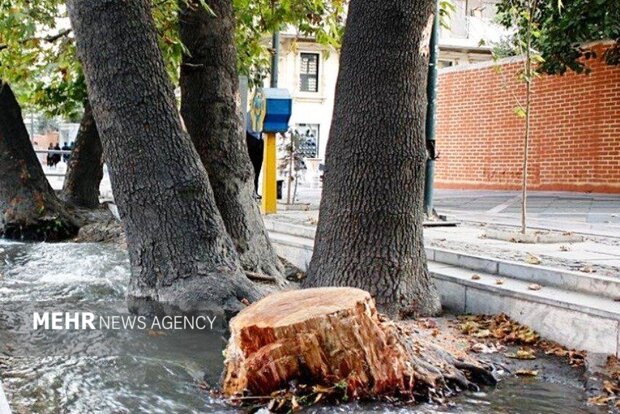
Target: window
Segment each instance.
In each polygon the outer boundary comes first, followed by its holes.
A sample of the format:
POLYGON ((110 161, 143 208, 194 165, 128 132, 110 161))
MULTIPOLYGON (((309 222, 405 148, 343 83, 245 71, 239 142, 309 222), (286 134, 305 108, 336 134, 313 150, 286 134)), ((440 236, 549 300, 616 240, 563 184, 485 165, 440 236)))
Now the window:
POLYGON ((318 152, 320 124, 307 124, 303 123, 296 125, 295 132, 299 134, 300 140, 298 149, 304 158, 318 158, 318 152))
POLYGON ((300 91, 305 92, 318 92, 319 88, 319 59, 320 55, 317 53, 301 53, 300 85, 300 91))

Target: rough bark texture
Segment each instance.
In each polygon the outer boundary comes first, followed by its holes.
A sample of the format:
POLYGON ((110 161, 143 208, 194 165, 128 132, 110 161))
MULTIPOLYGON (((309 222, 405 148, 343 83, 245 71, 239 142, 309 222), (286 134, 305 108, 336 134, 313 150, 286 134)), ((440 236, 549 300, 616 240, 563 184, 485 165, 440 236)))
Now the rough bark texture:
POLYGON ((374 297, 380 310, 393 316, 433 314, 441 310, 438 295, 427 271, 422 232, 425 147, 424 143, 426 96, 426 75, 428 67, 428 44, 432 22, 433 0, 352 0, 349 9, 337 83, 332 126, 326 152, 326 168, 315 247, 305 286, 353 286, 369 291, 374 297))
POLYGON ((231 336, 226 351, 223 391, 228 396, 245 393, 255 396, 269 395, 275 391, 288 388, 291 380, 300 384, 330 386, 346 381, 348 397, 364 398, 388 395, 429 399, 432 393, 440 394, 450 387, 469 388, 473 382, 494 383, 493 376, 474 360, 459 361, 451 354, 414 332, 406 332, 389 320, 379 315, 368 292, 352 288, 319 288, 285 292, 273 294, 241 311, 230 323, 231 336))
POLYGON ((72 214, 66 211, 64 204, 58 199, 48 182, 30 141, 28 133, 24 124, 20 107, 9 85, 0 81, 0 211, 2 215, 0 223, 0 236, 13 239, 36 240, 61 240, 74 236, 79 229, 79 224, 72 214))
POLYGON ((245 139, 245 133, 237 98, 239 92, 238 75, 236 68, 235 25, 231 0, 205 0, 213 14, 209 12, 197 1, 181 1, 180 30, 181 39, 188 50, 188 55, 183 57, 180 79, 182 104, 181 108, 182 116, 203 163, 207 170, 217 205, 224 221, 226 228, 234 243, 244 269, 276 276, 282 283, 281 266, 268 238, 254 193, 254 176, 245 139))
POLYGON ((95 208, 99 206, 99 189, 103 174, 102 146, 95 122, 89 102, 85 102, 84 112, 71 156, 69 161, 61 196, 64 200, 79 207, 91 208, 95 208))
POLYGON ((128 296, 136 311, 141 312, 140 305, 154 301, 179 307, 183 310, 199 309, 234 312, 244 306, 239 302, 244 298, 252 300, 258 296, 257 290, 242 272, 235 249, 217 209, 206 172, 188 134, 184 132, 176 107, 174 91, 165 71, 150 10, 150 2, 146 0, 73 0, 68 3, 69 14, 76 36, 76 44, 87 82, 89 97, 110 171, 114 194, 125 229, 131 266, 131 275, 128 296))

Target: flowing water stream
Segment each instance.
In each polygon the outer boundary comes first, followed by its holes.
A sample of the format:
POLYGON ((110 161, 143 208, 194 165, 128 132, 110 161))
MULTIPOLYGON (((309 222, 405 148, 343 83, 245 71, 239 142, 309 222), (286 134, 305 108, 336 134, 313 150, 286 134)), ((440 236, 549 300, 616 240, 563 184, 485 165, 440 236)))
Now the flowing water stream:
MULTIPOLYGON (((212 397, 198 385, 205 381, 210 384, 217 384, 222 368, 223 333, 216 330, 185 330, 167 331, 163 334, 147 329, 133 329, 51 332, 32 329, 33 312, 56 311, 86 311, 101 315, 128 315, 123 300, 129 277, 128 259, 124 251, 115 246, 96 244, 36 244, 14 243, 0 240, 0 374, 13 411, 19 413, 235 413, 240 411, 212 397)), ((314 407, 305 412, 320 414, 337 413, 493 413, 528 414, 539 413, 570 414, 601 412, 585 406, 586 395, 577 381, 545 381, 537 379, 507 378, 496 387, 477 393, 467 393, 452 400, 452 405, 447 407, 424 405, 412 407, 399 407, 383 404, 354 404, 335 407, 314 407)))

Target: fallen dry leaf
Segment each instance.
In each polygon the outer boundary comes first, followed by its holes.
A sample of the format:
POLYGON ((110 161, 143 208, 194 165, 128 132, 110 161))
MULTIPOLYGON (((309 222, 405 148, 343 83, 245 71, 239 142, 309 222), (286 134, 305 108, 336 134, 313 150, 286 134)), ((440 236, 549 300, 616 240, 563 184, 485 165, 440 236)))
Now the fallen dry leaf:
POLYGON ((529 348, 521 348, 515 353, 506 353, 505 356, 509 358, 523 360, 531 360, 536 359, 535 352, 533 349, 529 348))
POLYGON ((467 334, 473 333, 478 331, 479 327, 477 323, 472 321, 468 321, 467 323, 461 324, 460 329, 462 333, 467 334))
POLYGON ((504 280, 502 279, 496 279, 495 284, 498 285, 502 285, 504 284, 504 280))
POLYGON ((245 305, 245 306, 249 306, 250 304, 249 300, 245 298, 243 298, 242 300, 241 298, 241 303, 245 305))
POLYGON ((472 336, 479 338, 486 338, 491 336, 491 333, 489 329, 482 329, 484 330, 480 330, 475 333, 472 334, 472 336))
POLYGON ((543 287, 540 285, 535 283, 531 283, 533 284, 528 285, 528 289, 536 291, 541 289, 543 287))
POLYGON ((592 397, 587 400, 588 404, 599 406, 607 405, 609 401, 611 401, 615 399, 615 397, 606 395, 597 395, 599 396, 592 397))
POLYGON ((562 244, 559 248, 560 251, 562 251, 566 252, 571 250, 569 246, 563 245, 562 244))
POLYGON ((480 280, 481 278, 481 276, 477 274, 473 274, 471 277, 472 280, 480 280))
POLYGON ((588 263, 587 263, 578 270, 585 273, 594 273, 595 271, 592 264, 588 263))
POLYGON ((492 344, 491 345, 487 345, 483 343, 475 343, 470 348, 472 352, 484 354, 488 354, 497 353, 499 349, 492 344))
POLYGON ((531 370, 522 369, 518 370, 514 373, 518 376, 525 376, 534 377, 538 375, 538 371, 536 370, 531 370))
POLYGON ((431 329, 437 328, 437 322, 433 319, 425 319, 424 321, 423 319, 422 325, 424 328, 431 329))
POLYGON ((527 253, 526 260, 527 263, 535 265, 539 264, 542 262, 540 258, 530 253, 527 253))
POLYGON ((293 396, 291 400, 291 406, 293 411, 298 411, 301 407, 298 402, 296 396, 293 396))
POLYGON ((479 331, 488 330, 491 332, 491 336, 505 343, 511 343, 525 345, 531 345, 536 343, 540 338, 536 333, 528 327, 520 324, 512 320, 505 314, 490 316, 480 315, 459 317, 459 320, 463 321, 459 327, 462 333, 473 336, 479 331))
POLYGON ((617 394, 620 392, 620 386, 619 384, 615 384, 608 380, 603 381, 603 388, 607 393, 612 395, 617 394))

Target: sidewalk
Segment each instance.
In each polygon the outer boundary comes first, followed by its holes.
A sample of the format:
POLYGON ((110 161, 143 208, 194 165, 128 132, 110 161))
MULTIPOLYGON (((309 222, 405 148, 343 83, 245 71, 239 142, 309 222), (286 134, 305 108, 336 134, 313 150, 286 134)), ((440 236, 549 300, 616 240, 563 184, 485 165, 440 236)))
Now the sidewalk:
MULTIPOLYGON (((528 196, 528 225, 533 228, 557 230, 608 237, 620 238, 620 195, 561 192, 530 192, 528 196)), ((500 225, 520 226, 520 193, 515 191, 478 191, 456 190, 435 190, 434 207, 439 214, 446 215, 449 220, 472 223, 492 223, 500 225)), ((297 202, 310 204, 316 207, 320 204, 321 189, 299 187, 297 202)))
MULTIPOLYGON (((620 195, 556 192, 532 192, 528 197, 528 221, 530 227, 579 233, 584 235, 584 241, 579 243, 533 244, 521 244, 483 238, 486 228, 504 228, 508 226, 520 226, 520 192, 497 191, 437 190, 435 194, 435 208, 439 214, 447 215, 449 220, 459 222, 458 227, 425 227, 425 242, 427 246, 433 246, 491 256, 506 260, 528 260, 528 253, 539 257, 544 264, 574 271, 586 270, 620 278, 620 195)), ((276 220, 314 227, 318 219, 318 207, 320 203, 321 189, 299 186, 297 202, 310 204, 309 211, 279 211, 276 220)))
MULTIPOLYGON (((528 196, 528 226, 536 228, 566 231, 591 235, 620 238, 620 195, 559 192, 531 192, 528 196)), ((435 197, 435 208, 439 213, 455 219, 469 222, 492 223, 516 226, 520 226, 521 198, 519 192, 490 191, 437 190, 435 197)))
MULTIPOLYGON (((486 229, 506 227, 492 223, 479 223, 459 220, 461 214, 467 214, 466 206, 456 203, 459 214, 449 218, 460 222, 457 227, 425 227, 424 235, 429 271, 440 294, 444 310, 457 313, 490 314, 505 313, 514 319, 533 328, 544 337, 558 342, 570 348, 580 349, 595 353, 620 355, 620 236, 585 235, 582 242, 546 244, 523 244, 484 238, 486 229)), ((265 217, 265 223, 277 253, 305 271, 311 259, 319 211, 315 208, 304 211, 284 211, 265 217)), ((469 207, 475 212, 495 208, 509 200, 511 195, 507 194, 491 202, 478 195, 473 196, 469 207)), ((559 222, 574 229, 588 213, 581 212, 574 219, 559 222)), ((301 193, 300 199, 318 203, 317 191, 301 193)), ((451 200, 449 194, 444 193, 444 203, 451 200)), ((550 207, 550 214, 557 212, 559 207, 550 207)), ((587 200, 579 199, 576 204, 586 204, 587 200)), ((462 198, 467 194, 456 194, 462 198)), ((499 213, 486 213, 491 216, 499 213)))

